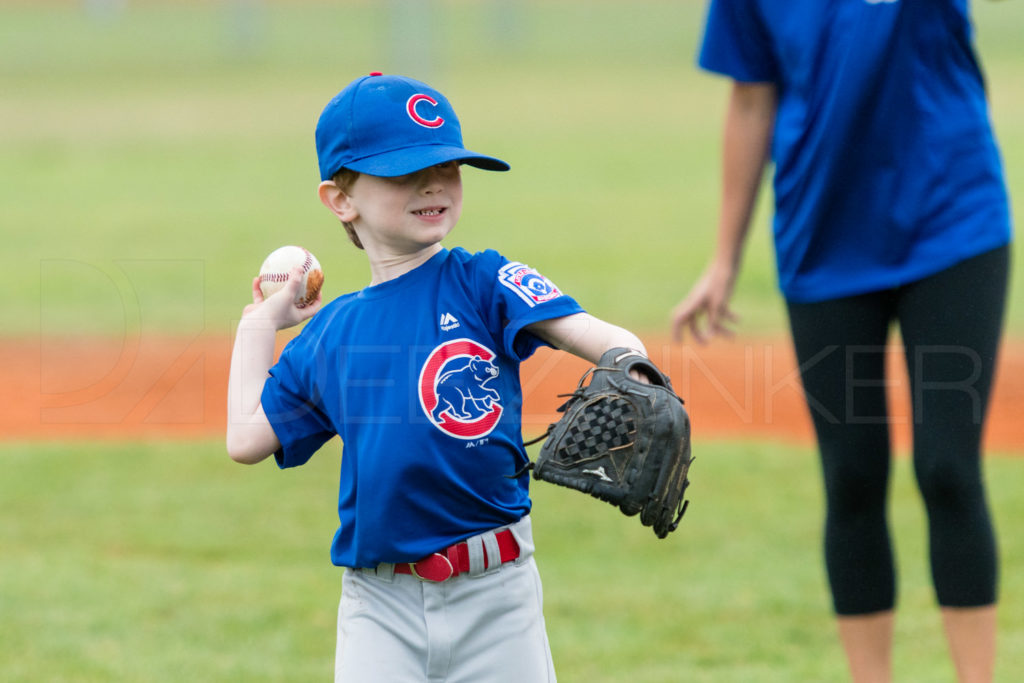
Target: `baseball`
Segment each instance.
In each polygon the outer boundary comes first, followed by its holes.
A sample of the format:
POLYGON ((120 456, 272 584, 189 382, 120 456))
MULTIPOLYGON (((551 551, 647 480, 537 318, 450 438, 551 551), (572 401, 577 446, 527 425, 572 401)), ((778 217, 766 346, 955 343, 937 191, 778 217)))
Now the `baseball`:
POLYGON ((324 278, 320 263, 312 253, 300 246, 284 246, 275 250, 266 257, 259 271, 259 286, 265 300, 284 287, 288 279, 290 271, 298 265, 303 271, 302 285, 295 299, 296 305, 305 306, 316 300, 322 286, 324 278))

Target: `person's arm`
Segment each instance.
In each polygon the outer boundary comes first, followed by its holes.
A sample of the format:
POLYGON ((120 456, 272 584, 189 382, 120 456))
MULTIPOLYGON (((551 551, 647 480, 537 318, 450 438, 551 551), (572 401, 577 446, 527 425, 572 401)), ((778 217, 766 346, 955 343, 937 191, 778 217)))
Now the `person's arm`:
POLYGON ((319 311, 321 302, 319 297, 313 304, 301 308, 292 303, 301 283, 301 270, 297 268, 291 273, 287 286, 264 301, 256 278, 253 282, 254 303, 245 307, 237 332, 232 353, 228 389, 228 408, 226 442, 227 451, 232 460, 246 464, 256 464, 280 449, 280 443, 261 405, 263 388, 274 360, 276 331, 296 325, 319 311))
POLYGON ((685 327, 689 329, 696 341, 703 343, 716 334, 730 335, 727 324, 737 319, 728 306, 740 266, 743 248, 765 167, 768 161, 777 105, 777 90, 775 84, 735 82, 730 95, 724 129, 722 160, 722 190, 716 250, 707 268, 688 294, 675 308, 672 315, 672 327, 675 339, 681 341, 685 327))
POLYGON ((596 363, 605 352, 612 348, 623 347, 632 349, 647 355, 646 350, 642 342, 637 336, 625 329, 597 318, 587 313, 578 313, 534 323, 524 328, 555 348, 569 352, 592 363, 596 363))

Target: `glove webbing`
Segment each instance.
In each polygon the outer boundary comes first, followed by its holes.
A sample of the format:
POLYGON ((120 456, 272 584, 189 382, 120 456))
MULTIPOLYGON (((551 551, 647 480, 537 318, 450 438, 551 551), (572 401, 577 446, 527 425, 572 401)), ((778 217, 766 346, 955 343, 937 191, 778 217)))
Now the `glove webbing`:
POLYGON ((622 398, 611 401, 604 401, 585 406, 579 419, 566 434, 564 445, 565 461, 576 462, 592 458, 597 455, 632 444, 636 429, 632 406, 622 398))
MULTIPOLYGON (((585 390, 584 383, 590 375, 598 371, 616 371, 616 367, 595 366, 588 369, 583 375, 578 382, 577 388, 570 394, 558 394, 557 397, 568 399, 557 408, 557 412, 565 412, 569 405, 585 396, 585 390)), ((555 427, 555 423, 551 423, 544 433, 533 439, 524 442, 524 446, 530 446, 547 438, 555 427)), ((534 468, 534 463, 529 461, 511 475, 506 475, 506 478, 515 479, 534 468)), ((629 434, 635 433, 635 425, 631 419, 626 430, 629 434)), ((589 446, 590 453, 598 452, 596 441, 592 440, 589 446)), ((631 444, 632 440, 628 439, 611 448, 619 448, 631 444)), ((595 424, 591 429, 596 435, 600 432, 600 426, 595 424)), ((617 413, 613 419, 622 415, 623 411, 617 413)), ((617 432, 615 441, 618 441, 620 436, 617 432)), ((606 414, 603 418, 606 422, 609 418, 606 414)), ((576 460, 582 459, 581 455, 576 460)))

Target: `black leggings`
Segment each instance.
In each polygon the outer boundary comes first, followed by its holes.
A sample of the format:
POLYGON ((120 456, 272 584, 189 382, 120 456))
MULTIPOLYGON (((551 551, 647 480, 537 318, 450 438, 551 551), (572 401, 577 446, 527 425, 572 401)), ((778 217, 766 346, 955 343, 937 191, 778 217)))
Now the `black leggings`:
POLYGON ((787 305, 806 398, 818 438, 826 494, 825 558, 836 614, 855 615, 893 609, 896 596, 894 562, 886 515, 890 459, 890 440, 884 381, 884 352, 891 321, 899 322, 910 383, 914 473, 927 510, 932 577, 940 606, 973 607, 994 604, 997 591, 997 548, 982 481, 980 444, 1002 324, 1009 265, 1008 246, 970 259, 926 279, 886 291, 816 303, 787 305))

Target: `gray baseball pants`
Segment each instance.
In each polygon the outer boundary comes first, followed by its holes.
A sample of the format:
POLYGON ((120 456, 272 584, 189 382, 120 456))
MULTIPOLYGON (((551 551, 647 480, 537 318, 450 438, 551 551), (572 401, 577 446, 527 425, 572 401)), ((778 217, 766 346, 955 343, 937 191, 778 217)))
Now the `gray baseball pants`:
MULTIPOLYGON (((338 617, 335 683, 360 683, 368 681, 447 683, 540 683, 556 681, 542 610, 542 586, 533 556, 534 547, 529 515, 510 527, 520 548, 519 559, 482 571, 478 568, 440 583, 427 582, 406 574, 394 574, 393 565, 383 564, 374 569, 345 570, 338 617)), ((474 538, 487 544, 485 537, 498 529, 474 538)))

